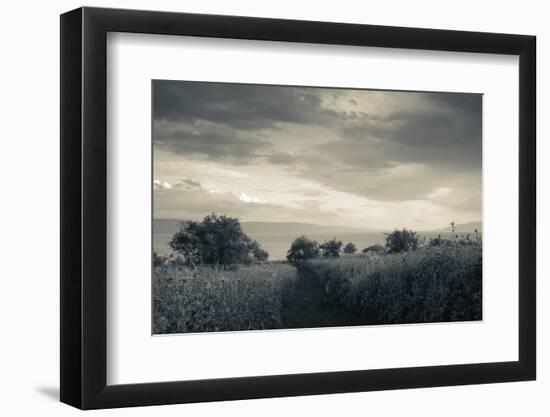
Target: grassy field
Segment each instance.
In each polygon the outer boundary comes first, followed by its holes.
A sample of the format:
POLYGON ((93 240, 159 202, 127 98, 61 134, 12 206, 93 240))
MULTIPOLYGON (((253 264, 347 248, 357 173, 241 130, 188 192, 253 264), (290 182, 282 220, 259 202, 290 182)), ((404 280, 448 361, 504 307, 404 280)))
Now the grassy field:
POLYGON ((469 245, 452 244, 440 246, 423 246, 410 252, 378 255, 372 253, 349 255, 333 258, 315 258, 294 266, 281 262, 266 262, 226 269, 206 266, 192 267, 168 260, 155 265, 153 273, 153 330, 155 334, 313 327, 460 321, 480 320, 482 316, 482 244, 474 243, 469 245))
POLYGON ((268 262, 259 265, 241 266, 233 270, 225 270, 220 268, 204 267, 191 268, 169 263, 155 266, 153 273, 153 330, 154 334, 268 329, 283 328, 282 309, 283 297, 291 297, 296 281, 296 269, 287 264, 268 262))
POLYGON ((431 247, 422 247, 414 251, 404 253, 379 255, 365 254, 326 260, 322 259, 308 260, 300 268, 302 274, 310 274, 318 279, 329 302, 338 304, 347 310, 361 315, 371 324, 408 323, 478 320, 482 319, 482 247, 478 244, 470 245, 454 245, 431 247))

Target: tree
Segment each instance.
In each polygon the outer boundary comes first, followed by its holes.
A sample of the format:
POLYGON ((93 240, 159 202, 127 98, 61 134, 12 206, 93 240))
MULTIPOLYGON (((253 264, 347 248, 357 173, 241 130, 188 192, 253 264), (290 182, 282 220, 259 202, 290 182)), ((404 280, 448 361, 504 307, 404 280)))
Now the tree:
POLYGON ((250 250, 254 260, 261 262, 266 261, 268 260, 269 256, 268 252, 262 248, 260 244, 256 240, 252 240, 250 244, 250 250))
POLYGON ((388 253, 397 253, 406 252, 410 250, 416 250, 418 247, 418 238, 416 232, 403 228, 402 231, 396 230, 391 233, 386 235, 386 246, 388 253))
POLYGON ((268 254, 257 241, 252 240, 243 232, 238 219, 225 216, 219 216, 214 213, 205 217, 202 222, 191 221, 181 222, 180 230, 175 233, 170 242, 171 248, 183 256, 187 264, 193 265, 200 264, 226 266, 236 264, 248 264, 254 260, 261 261, 267 260, 268 254))
POLYGON ((333 238, 332 240, 326 241, 318 247, 322 250, 323 257, 338 257, 340 256, 340 252, 343 244, 341 240, 336 240, 336 238, 333 238))
POLYGON ((379 244, 375 244, 365 248, 362 252, 365 253, 374 253, 380 255, 384 254, 386 251, 385 247, 379 244))
POLYGON ((305 236, 300 236, 293 241, 290 248, 287 252, 287 260, 291 263, 297 265, 302 262, 319 256, 319 247, 318 243, 314 240, 310 240, 305 236))
POLYGON ((153 267, 157 267, 163 265, 165 262, 167 257, 159 256, 156 251, 154 251, 153 254, 153 267))
POLYGON ((352 254, 356 252, 357 250, 357 248, 354 243, 350 242, 346 244, 343 251, 347 254, 352 254))

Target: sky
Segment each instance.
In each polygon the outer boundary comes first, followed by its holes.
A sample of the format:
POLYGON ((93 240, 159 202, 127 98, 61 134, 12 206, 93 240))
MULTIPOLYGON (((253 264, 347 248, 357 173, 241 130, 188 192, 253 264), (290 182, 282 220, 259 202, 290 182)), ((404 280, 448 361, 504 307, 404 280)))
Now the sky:
POLYGON ((197 220, 212 212, 238 218, 242 221, 299 222, 373 230, 384 230, 405 227, 417 230, 427 230, 445 227, 452 221, 459 223, 481 220, 482 154, 482 94, 389 91, 174 81, 153 81, 153 139, 154 217, 197 220))

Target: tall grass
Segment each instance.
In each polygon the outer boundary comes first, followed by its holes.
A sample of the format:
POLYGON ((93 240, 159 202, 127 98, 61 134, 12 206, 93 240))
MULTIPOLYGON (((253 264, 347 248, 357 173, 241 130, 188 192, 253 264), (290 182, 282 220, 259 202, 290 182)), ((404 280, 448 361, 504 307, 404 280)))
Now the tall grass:
POLYGON ((153 267, 153 330, 154 334, 196 332, 271 329, 283 327, 281 313, 283 298, 291 296, 295 283, 296 270, 289 265, 280 263, 268 263, 250 266, 242 266, 235 270, 206 267, 191 268, 167 262, 153 267))
POLYGON ((323 287, 329 301, 341 305, 346 309, 363 315, 373 324, 408 323, 474 320, 480 320, 482 316, 482 249, 480 244, 425 247, 405 253, 380 255, 370 253, 357 256, 351 256, 328 260, 316 259, 305 262, 301 267, 302 272, 316 276, 323 287))

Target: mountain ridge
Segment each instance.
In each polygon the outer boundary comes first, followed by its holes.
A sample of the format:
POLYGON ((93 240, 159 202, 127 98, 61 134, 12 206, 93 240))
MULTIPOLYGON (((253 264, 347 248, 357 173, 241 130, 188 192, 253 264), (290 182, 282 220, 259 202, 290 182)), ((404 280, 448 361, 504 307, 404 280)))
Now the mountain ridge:
MULTIPOLYGON (((319 234, 350 234, 373 233, 387 233, 400 228, 396 228, 384 230, 366 229, 353 228, 344 226, 328 226, 304 222, 274 222, 246 221, 241 223, 242 228, 245 233, 250 235, 267 234, 280 235, 292 233, 296 235, 319 234)), ((174 219, 153 219, 153 230, 154 234, 174 234, 179 228, 179 224, 184 220, 174 219)), ((472 233, 477 229, 480 233, 482 230, 482 222, 478 221, 458 224, 455 225, 455 233, 472 233)), ((450 225, 445 228, 418 230, 418 233, 451 233, 450 225)))

